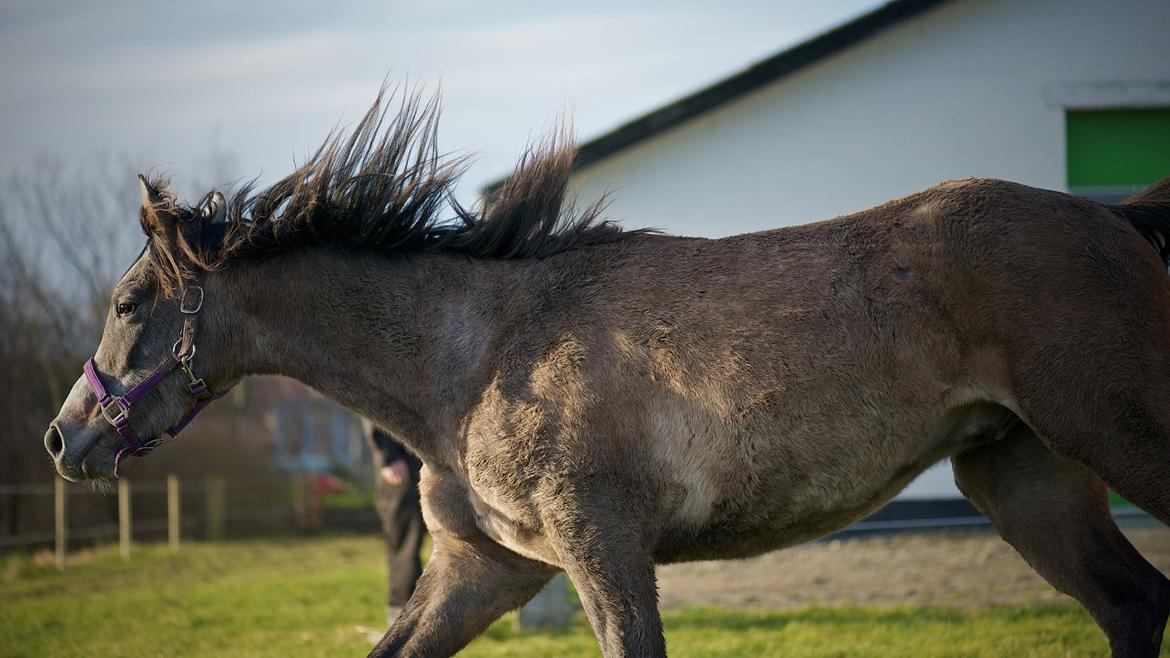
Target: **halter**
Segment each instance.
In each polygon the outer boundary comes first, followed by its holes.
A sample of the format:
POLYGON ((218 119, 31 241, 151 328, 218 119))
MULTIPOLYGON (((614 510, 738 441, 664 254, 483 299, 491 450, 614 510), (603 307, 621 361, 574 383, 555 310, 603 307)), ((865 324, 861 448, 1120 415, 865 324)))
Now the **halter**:
POLYGON ((204 295, 202 286, 190 286, 185 289, 180 305, 183 321, 179 339, 175 341, 171 352, 153 372, 122 396, 115 396, 108 391, 98 375, 93 356, 84 363, 84 373, 88 383, 97 397, 102 415, 124 441, 125 445, 116 453, 114 470, 116 478, 119 464, 124 454, 128 453, 139 457, 143 456, 165 441, 173 439, 213 400, 224 394, 211 391, 202 378, 197 377, 192 370, 192 364, 196 351, 194 340, 199 312, 202 308, 204 295), (133 405, 141 399, 176 369, 181 370, 187 378, 187 390, 196 400, 194 407, 165 432, 167 439, 159 438, 142 441, 129 422, 127 415, 133 405))

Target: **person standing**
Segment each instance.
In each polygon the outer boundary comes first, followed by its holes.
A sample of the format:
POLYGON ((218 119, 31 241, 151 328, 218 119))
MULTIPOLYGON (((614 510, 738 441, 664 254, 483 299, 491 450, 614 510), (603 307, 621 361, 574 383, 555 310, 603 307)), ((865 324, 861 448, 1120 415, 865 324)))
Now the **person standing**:
POLYGON ((422 571, 420 551, 425 531, 418 488, 421 461, 406 449, 388 433, 366 421, 366 436, 371 448, 375 471, 375 506, 380 516, 387 547, 387 562, 389 570, 388 621, 392 623, 413 592, 422 571))

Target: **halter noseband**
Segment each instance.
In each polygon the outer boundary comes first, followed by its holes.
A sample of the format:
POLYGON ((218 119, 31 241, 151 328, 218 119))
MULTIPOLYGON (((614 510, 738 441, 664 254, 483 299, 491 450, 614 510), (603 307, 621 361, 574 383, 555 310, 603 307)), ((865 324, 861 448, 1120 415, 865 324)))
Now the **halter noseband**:
POLYGON ((174 439, 208 403, 224 394, 214 392, 191 369, 196 350, 194 340, 199 312, 203 304, 203 288, 195 285, 185 288, 179 311, 183 314, 183 323, 179 338, 174 344, 171 352, 153 372, 122 396, 112 395, 106 388, 97 372, 93 356, 86 361, 83 369, 87 381, 97 397, 102 416, 115 430, 126 444, 116 454, 114 471, 116 477, 121 458, 127 453, 140 457, 146 454, 166 440, 174 439), (169 439, 158 438, 142 441, 129 422, 127 414, 131 407, 176 369, 181 370, 188 379, 187 390, 196 399, 195 406, 165 432, 169 439))

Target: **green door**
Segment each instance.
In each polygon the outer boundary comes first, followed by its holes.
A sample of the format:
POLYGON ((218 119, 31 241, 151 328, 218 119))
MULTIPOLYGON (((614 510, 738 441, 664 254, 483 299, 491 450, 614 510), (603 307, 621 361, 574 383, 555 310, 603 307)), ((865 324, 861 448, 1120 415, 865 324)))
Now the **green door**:
POLYGON ((1070 192, 1107 202, 1117 201, 1144 188, 1170 174, 1170 108, 1153 109, 1068 111, 1066 115, 1067 157, 1067 184, 1070 192))

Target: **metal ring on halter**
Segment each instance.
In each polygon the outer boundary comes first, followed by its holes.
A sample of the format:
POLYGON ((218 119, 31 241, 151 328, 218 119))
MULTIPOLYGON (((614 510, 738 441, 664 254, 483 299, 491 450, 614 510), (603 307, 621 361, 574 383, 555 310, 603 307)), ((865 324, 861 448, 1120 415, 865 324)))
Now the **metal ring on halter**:
POLYGON ((182 342, 181 338, 175 342, 172 347, 172 352, 180 361, 189 362, 195 354, 196 350, 196 346, 193 342, 190 346, 188 351, 181 356, 178 351, 182 342))

